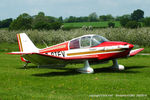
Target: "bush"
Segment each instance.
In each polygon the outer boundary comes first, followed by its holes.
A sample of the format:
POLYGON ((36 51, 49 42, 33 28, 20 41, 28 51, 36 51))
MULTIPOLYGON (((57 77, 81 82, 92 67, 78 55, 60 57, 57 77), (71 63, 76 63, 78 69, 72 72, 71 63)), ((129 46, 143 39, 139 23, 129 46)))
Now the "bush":
POLYGON ((115 27, 115 23, 111 22, 109 22, 108 25, 108 27, 113 28, 115 27))
POLYGON ((141 24, 135 21, 131 21, 127 22, 127 23, 125 27, 127 28, 131 28, 132 29, 141 27, 141 24))
POLYGON ((51 24, 43 22, 39 22, 35 24, 33 28, 36 29, 41 30, 45 30, 43 29, 47 30, 51 29, 51 24))
POLYGON ((51 24, 51 29, 57 30, 61 28, 62 24, 61 22, 54 22, 52 23, 51 24))

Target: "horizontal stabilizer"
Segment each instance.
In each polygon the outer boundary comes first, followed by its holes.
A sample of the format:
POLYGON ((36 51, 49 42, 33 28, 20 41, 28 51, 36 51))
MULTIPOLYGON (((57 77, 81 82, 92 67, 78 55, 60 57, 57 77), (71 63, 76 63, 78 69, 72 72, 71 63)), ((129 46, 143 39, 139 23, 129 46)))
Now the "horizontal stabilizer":
POLYGON ((31 54, 33 53, 21 52, 11 52, 6 54, 18 55, 31 54))
POLYGON ((143 50, 144 50, 144 48, 140 48, 140 49, 131 50, 129 56, 133 56, 137 54, 143 50))

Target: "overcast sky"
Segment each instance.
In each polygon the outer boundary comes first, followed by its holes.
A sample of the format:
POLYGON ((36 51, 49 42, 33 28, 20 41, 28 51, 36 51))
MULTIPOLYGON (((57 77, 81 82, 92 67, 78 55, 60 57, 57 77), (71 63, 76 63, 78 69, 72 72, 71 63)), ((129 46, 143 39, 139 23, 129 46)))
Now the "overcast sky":
POLYGON ((113 14, 111 15, 116 16, 117 16, 125 14, 129 14, 133 12, 133 11, 137 9, 141 9, 145 12, 145 16, 150 16, 150 0, 0 0, 0 20, 8 18, 15 18, 19 15, 23 13, 27 13, 31 15, 34 15, 41 11, 45 13, 45 15, 59 17, 59 16, 63 16, 63 18, 70 16, 88 16, 90 13, 95 12, 99 15, 113 14))

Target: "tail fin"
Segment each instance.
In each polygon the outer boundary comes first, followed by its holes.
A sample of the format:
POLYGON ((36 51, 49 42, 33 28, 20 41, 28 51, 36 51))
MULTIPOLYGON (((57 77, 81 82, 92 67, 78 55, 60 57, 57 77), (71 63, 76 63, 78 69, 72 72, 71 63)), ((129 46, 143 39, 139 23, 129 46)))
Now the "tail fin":
POLYGON ((38 52, 39 50, 33 43, 25 33, 19 33, 21 34, 17 34, 18 43, 20 51, 20 52, 29 53, 38 52))
MULTIPOLYGON (((25 33, 19 33, 21 34, 17 34, 17 38, 20 52, 25 53, 31 53, 36 52, 36 54, 39 50, 33 43, 25 33)), ((21 56, 21 60, 24 62, 28 62, 29 64, 29 61, 22 57, 21 56)))

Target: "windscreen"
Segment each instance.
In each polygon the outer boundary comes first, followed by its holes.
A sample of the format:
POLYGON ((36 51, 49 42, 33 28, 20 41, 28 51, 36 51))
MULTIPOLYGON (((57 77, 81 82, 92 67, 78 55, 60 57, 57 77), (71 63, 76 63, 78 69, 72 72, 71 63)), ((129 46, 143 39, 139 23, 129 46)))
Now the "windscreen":
POLYGON ((92 37, 91 46, 96 46, 106 41, 109 41, 107 39, 101 36, 97 35, 96 35, 92 37))

